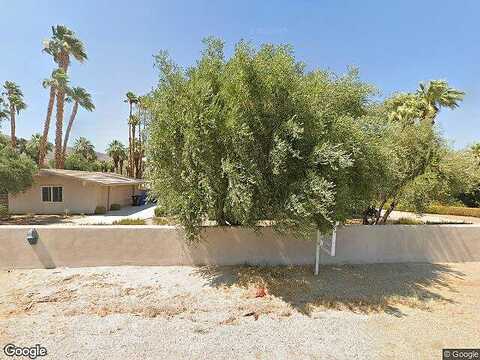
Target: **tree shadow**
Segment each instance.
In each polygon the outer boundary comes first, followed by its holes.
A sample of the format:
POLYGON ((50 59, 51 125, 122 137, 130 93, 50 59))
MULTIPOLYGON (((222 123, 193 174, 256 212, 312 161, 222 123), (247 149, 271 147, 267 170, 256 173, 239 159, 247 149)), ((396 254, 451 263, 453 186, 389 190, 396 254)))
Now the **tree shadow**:
POLYGON ((253 286, 266 288, 269 294, 281 299, 303 314, 310 315, 316 309, 330 309, 347 310, 358 313, 385 313, 400 317, 407 315, 400 308, 405 307, 427 310, 435 302, 455 303, 452 298, 444 296, 445 292, 455 293, 454 283, 463 279, 465 274, 443 264, 410 263, 406 264, 335 265, 320 266, 320 276, 313 276, 313 266, 279 266, 275 267, 257 266, 204 266, 197 269, 196 274, 208 280, 208 285, 217 288, 234 286, 246 289, 253 286))

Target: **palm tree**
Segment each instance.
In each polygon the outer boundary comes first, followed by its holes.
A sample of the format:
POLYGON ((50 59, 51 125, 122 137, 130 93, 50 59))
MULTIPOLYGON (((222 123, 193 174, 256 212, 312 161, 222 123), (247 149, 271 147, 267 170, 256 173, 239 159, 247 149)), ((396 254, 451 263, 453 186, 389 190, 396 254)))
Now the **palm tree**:
POLYGON ((96 154, 93 144, 88 140, 84 137, 79 137, 75 142, 73 149, 73 152, 82 156, 86 159, 90 161, 95 161, 97 157, 96 154))
POLYGON ((95 107, 91 99, 91 95, 83 88, 79 87, 75 87, 70 89, 68 95, 69 97, 74 103, 65 135, 63 146, 63 157, 65 158, 66 154, 67 146, 69 138, 73 123, 75 119, 79 105, 83 108, 88 111, 94 111, 95 107))
MULTIPOLYGON (((43 136, 39 133, 32 135, 30 140, 26 143, 25 147, 25 151, 28 156, 37 163, 39 163, 39 156, 40 152, 39 149, 41 145, 43 140, 43 136)), ((52 150, 53 148, 53 144, 48 142, 46 144, 46 150, 47 152, 52 150)))
POLYGON ((23 94, 19 86, 15 83, 11 81, 6 81, 3 86, 4 90, 3 94, 6 98, 8 102, 6 106, 8 107, 11 126, 11 142, 14 149, 16 148, 16 115, 18 115, 20 111, 26 109, 27 106, 23 99, 23 94))
POLYGON ((8 119, 8 111, 4 104, 4 102, 2 98, 0 96, 0 124, 1 126, 1 121, 8 119))
POLYGON ((465 93, 459 90, 449 87, 448 82, 444 80, 432 80, 426 83, 420 83, 417 94, 424 105, 423 120, 430 120, 434 125, 436 116, 442 107, 447 107, 451 109, 458 108, 459 102, 463 100, 465 93))
POLYGON ((51 78, 44 80, 42 84, 44 88, 50 88, 50 93, 48 105, 46 118, 44 124, 43 134, 39 148, 38 161, 38 166, 43 166, 47 151, 48 136, 53 109, 56 93, 56 89, 61 88, 68 89, 68 85, 69 79, 65 72, 61 69, 57 69, 52 72, 51 78))
MULTIPOLYGON (((112 158, 115 170, 115 172, 119 172, 119 166, 122 160, 126 157, 127 152, 125 147, 121 142, 117 140, 113 140, 108 146, 106 150, 107 154, 112 158)), ((124 166, 120 166, 120 173, 122 173, 122 167, 124 166)))
MULTIPOLYGON (((53 57, 54 61, 58 64, 59 69, 63 70, 65 74, 68 74, 68 69, 70 62, 70 56, 72 56, 81 63, 88 59, 82 42, 78 39, 73 31, 63 25, 52 26, 52 38, 44 41, 44 51, 53 57)), ((62 146, 63 124, 64 109, 66 90, 58 88, 57 91, 56 133, 55 142, 55 166, 58 168, 63 168, 63 150, 62 146)))
POLYGON ((132 92, 130 91, 126 93, 126 98, 124 102, 129 104, 129 117, 128 121, 129 129, 129 160, 128 158, 129 166, 128 165, 129 170, 128 175, 133 177, 133 155, 134 153, 133 140, 135 137, 135 129, 132 125, 132 121, 134 124, 134 119, 132 119, 133 115, 133 105, 138 103, 138 97, 132 92))

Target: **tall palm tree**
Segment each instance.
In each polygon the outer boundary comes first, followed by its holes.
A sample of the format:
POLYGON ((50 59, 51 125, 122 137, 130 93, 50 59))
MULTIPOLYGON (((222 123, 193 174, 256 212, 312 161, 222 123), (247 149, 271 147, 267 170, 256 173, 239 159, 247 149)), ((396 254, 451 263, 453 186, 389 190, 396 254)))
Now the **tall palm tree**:
POLYGON ((90 161, 94 161, 97 158, 95 150, 93 144, 88 140, 84 137, 79 137, 75 142, 73 149, 74 153, 78 154, 82 156, 86 159, 90 161))
POLYGON ((126 93, 126 98, 124 102, 129 104, 129 117, 128 121, 129 129, 129 156, 128 160, 129 166, 128 165, 129 170, 128 175, 132 177, 134 172, 133 167, 134 165, 133 160, 134 150, 133 139, 135 139, 135 130, 132 126, 132 122, 134 122, 133 115, 133 105, 138 103, 138 97, 132 92, 130 91, 126 93))
MULTIPOLYGON (((125 147, 121 142, 117 140, 113 140, 108 146, 106 150, 107 154, 112 158, 114 164, 115 172, 118 172, 120 163, 126 156, 127 151, 125 147)), ((122 173, 122 166, 121 165, 120 169, 120 173, 122 173)))
POLYGON ((11 140, 12 146, 15 150, 17 141, 16 138, 16 115, 18 115, 20 111, 26 109, 27 106, 23 99, 23 93, 20 88, 17 84, 11 81, 6 81, 3 86, 4 90, 3 94, 7 100, 7 106, 9 110, 9 114, 11 126, 11 140))
POLYGON ((417 94, 424 105, 423 120, 430 120, 434 125, 436 116, 442 107, 447 107, 451 109, 458 108, 459 102, 463 100, 465 93, 459 90, 452 88, 450 88, 448 82, 444 80, 432 80, 426 83, 420 83, 417 94))
MULTIPOLYGON (((59 69, 62 69, 67 75, 71 56, 81 63, 88 59, 85 51, 84 44, 78 39, 73 31, 63 25, 52 26, 52 37, 44 42, 44 51, 53 57, 54 61, 58 64, 59 69)), ((63 168, 63 150, 62 146, 63 124, 64 108, 66 92, 64 89, 57 89, 56 129, 55 146, 55 166, 58 168, 63 168)))
POLYGON ((50 88, 50 92, 46 118, 44 124, 43 134, 39 148, 38 161, 38 166, 43 166, 45 158, 47 153, 48 135, 51 121, 51 117, 53 110, 54 102, 57 88, 63 88, 67 90, 69 81, 68 77, 63 69, 57 69, 52 72, 51 78, 44 80, 42 84, 44 88, 50 88))
POLYGON ((70 89, 68 93, 69 98, 74 102, 68 125, 66 131, 63 146, 63 157, 65 158, 66 154, 67 146, 69 138, 73 123, 75 119, 79 106, 83 108, 88 111, 92 111, 96 108, 92 101, 91 96, 84 88, 79 87, 75 87, 70 89))

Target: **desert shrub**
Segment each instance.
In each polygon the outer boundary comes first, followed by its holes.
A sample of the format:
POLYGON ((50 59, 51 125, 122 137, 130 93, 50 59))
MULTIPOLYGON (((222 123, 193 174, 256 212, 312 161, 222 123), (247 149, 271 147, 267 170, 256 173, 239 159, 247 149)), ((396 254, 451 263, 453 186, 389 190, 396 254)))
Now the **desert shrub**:
POLYGON ((388 221, 389 224, 400 225, 420 225, 425 223, 423 221, 411 218, 402 217, 397 219, 388 221))
POLYGON ((9 217, 8 206, 4 205, 0 205, 0 218, 7 218, 9 217))
POLYGON ((457 207, 453 206, 431 205, 433 206, 428 207, 427 212, 429 213, 445 215, 470 216, 471 217, 480 217, 480 208, 457 207))
POLYGON ((143 219, 138 219, 124 219, 118 220, 113 222, 114 225, 145 225, 146 223, 147 222, 143 219))
POLYGON ((121 205, 119 204, 113 203, 115 204, 111 204, 110 209, 112 211, 119 210, 121 209, 121 205))
POLYGON ((106 212, 106 208, 103 206, 98 206, 95 208, 95 212, 93 213, 98 214, 105 214, 106 212))

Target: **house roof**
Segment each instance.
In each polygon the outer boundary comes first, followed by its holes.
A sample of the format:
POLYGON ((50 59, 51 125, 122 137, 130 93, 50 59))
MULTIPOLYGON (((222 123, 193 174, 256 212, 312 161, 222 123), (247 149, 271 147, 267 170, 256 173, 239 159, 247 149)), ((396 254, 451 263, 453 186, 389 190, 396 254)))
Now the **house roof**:
POLYGON ((55 169, 41 169, 39 173, 40 176, 50 176, 55 175, 65 177, 74 178, 78 180, 83 181, 95 183, 103 185, 109 185, 113 186, 118 185, 136 185, 145 183, 142 179, 134 179, 113 173, 92 172, 84 171, 71 170, 55 169))

